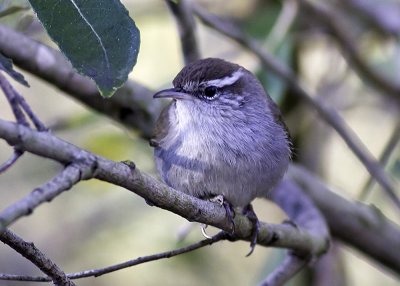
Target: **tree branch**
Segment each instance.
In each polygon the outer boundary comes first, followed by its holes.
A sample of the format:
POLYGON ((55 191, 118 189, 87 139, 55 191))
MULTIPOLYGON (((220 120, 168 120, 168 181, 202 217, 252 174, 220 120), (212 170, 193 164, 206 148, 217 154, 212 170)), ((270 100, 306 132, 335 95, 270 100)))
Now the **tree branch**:
POLYGON ((353 10, 349 12, 352 13, 362 14, 363 18, 381 32, 388 35, 395 36, 400 35, 400 6, 398 2, 394 1, 383 1, 379 3, 379 7, 376 6, 376 2, 368 0, 340 0, 339 3, 343 6, 343 10, 348 12, 349 8, 353 10))
POLYGON ((349 284, 347 274, 346 276, 348 270, 345 263, 344 258, 342 254, 342 249, 335 240, 331 245, 329 252, 322 257, 313 265, 312 270, 312 286, 347 286, 353 284, 349 284))
POLYGON ((200 58, 200 54, 196 37, 196 32, 195 21, 193 16, 190 2, 186 0, 173 1, 171 0, 166 0, 165 2, 172 13, 175 17, 177 24, 178 29, 181 42, 182 52, 184 59, 185 65, 186 65, 200 58))
MULTIPOLYGON (((322 238, 326 240, 326 245, 329 245, 329 239, 330 237, 328 227, 324 218, 321 213, 295 182, 289 178, 284 178, 272 191, 268 197, 283 209, 295 225, 304 229, 318 237, 322 238)), ((315 261, 323 253, 318 253, 316 249, 313 253, 307 253, 290 250, 281 265, 272 272, 268 276, 260 285, 265 286, 274 286, 283 285, 301 270, 311 261, 315 261)))
POLYGON ((351 129, 340 115, 334 110, 325 105, 315 97, 310 96, 302 87, 292 71, 287 67, 275 59, 272 55, 267 53, 264 49, 253 40, 249 38, 231 22, 224 21, 216 16, 209 13, 197 5, 193 5, 193 11, 204 24, 216 30, 234 40, 242 46, 255 54, 265 68, 272 71, 289 85, 296 95, 300 97, 303 101, 316 110, 323 120, 335 129, 349 147, 369 172, 382 187, 397 207, 400 209, 400 199, 396 194, 396 189, 393 182, 385 173, 382 167, 373 157, 366 147, 358 137, 351 129))
POLYGON ((50 277, 47 281, 53 281, 54 285, 64 286, 68 285, 73 286, 75 285, 58 266, 44 255, 40 250, 36 248, 34 244, 26 242, 15 234, 7 229, 0 234, 0 240, 15 250, 38 267, 41 271, 50 277))
POLYGON ((14 63, 23 69, 45 80, 91 108, 105 114, 126 126, 135 128, 139 130, 144 138, 150 138, 152 128, 162 108, 161 102, 152 100, 153 92, 145 87, 134 81, 129 81, 121 88, 116 93, 112 98, 105 99, 100 96, 94 83, 89 79, 78 74, 60 52, 57 51, 33 40, 21 33, 17 32, 0 24, 0 52, 8 57, 12 58, 14 63))
POLYGON ((301 186, 303 191, 308 195, 322 212, 329 225, 332 235, 360 250, 367 255, 394 271, 400 276, 400 228, 386 217, 376 207, 354 202, 350 202, 330 191, 328 187, 317 178, 303 168, 293 165, 289 168, 289 175, 301 186))
POLYGON ((31 214, 35 208, 45 202, 49 202, 56 197, 76 184, 81 180, 90 178, 94 173, 94 168, 90 161, 83 163, 73 163, 68 166, 51 180, 42 186, 33 190, 29 195, 3 210, 0 214, 0 233, 5 230, 7 226, 11 224, 21 217, 31 214))
MULTIPOLYGON (((231 231, 231 221, 226 217, 225 209, 218 204, 196 198, 168 187, 135 168, 132 164, 128 165, 111 161, 83 150, 48 133, 40 132, 0 119, 0 138, 4 139, 11 145, 18 145, 22 149, 37 155, 52 159, 65 164, 86 161, 95 161, 96 167, 95 178, 120 186, 129 190, 144 198, 156 206, 173 212, 189 220, 211 225, 226 231, 231 231)), ((262 222, 257 244, 268 246, 288 248, 307 253, 322 253, 327 246, 325 238, 318 237, 309 233, 305 230, 287 224, 275 225, 262 222)), ((235 234, 238 239, 250 240, 253 226, 246 216, 238 214, 235 217, 235 234)))
POLYGON ((310 11, 322 24, 328 28, 330 32, 334 35, 334 39, 338 42, 342 50, 344 57, 348 62, 350 67, 355 69, 355 70, 364 80, 367 84, 371 83, 380 90, 382 91, 382 95, 390 96, 390 100, 400 105, 400 84, 394 80, 390 80, 386 77, 368 65, 367 61, 361 57, 361 54, 353 40, 353 36, 349 34, 345 27, 340 23, 342 22, 336 14, 330 9, 327 6, 321 5, 322 3, 315 4, 307 0, 298 0, 302 7, 308 11, 310 11))

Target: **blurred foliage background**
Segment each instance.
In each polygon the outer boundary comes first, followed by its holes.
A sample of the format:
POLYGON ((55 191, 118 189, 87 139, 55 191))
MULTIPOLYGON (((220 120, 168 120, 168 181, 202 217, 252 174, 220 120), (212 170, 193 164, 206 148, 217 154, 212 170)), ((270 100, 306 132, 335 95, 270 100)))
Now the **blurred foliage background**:
MULTIPOLYGON (((304 9, 295 0, 275 1, 250 0, 246 1, 197 1, 210 12, 233 19, 250 35, 255 38, 273 55, 294 70, 306 88, 320 100, 337 110, 375 156, 381 158, 394 131, 400 125, 399 105, 372 83, 360 76, 346 60, 338 42, 321 19, 304 9)), ((34 214, 18 221, 11 229, 28 241, 32 241, 67 272, 73 272, 106 266, 126 260, 167 250, 199 240, 202 236, 196 225, 183 242, 178 241, 178 233, 189 224, 176 215, 148 205, 138 196, 105 183, 92 181, 81 183, 52 202, 37 209, 34 214)), ((256 73, 276 102, 280 104, 295 143, 295 159, 320 175, 343 196, 349 199, 359 199, 364 191, 364 202, 374 204, 395 222, 399 223, 399 213, 377 185, 366 186, 369 176, 365 169, 338 135, 311 110, 293 97, 290 88, 267 70, 262 69, 257 58, 229 39, 198 23, 198 39, 203 57, 220 57, 240 64, 256 73)), ((282 259, 283 250, 258 247, 252 257, 246 258, 248 244, 223 242, 216 245, 170 259, 145 264, 95 278, 79 280, 80 285, 255 285, 282 259)), ((32 88, 16 86, 39 116, 56 135, 76 145, 116 161, 128 159, 134 161, 139 168, 156 176, 150 146, 134 132, 79 104, 63 93, 33 76, 23 72, 32 88)), ((387 0, 322 1, 335 13, 361 55, 373 69, 394 82, 400 83, 400 2, 387 0), (372 10, 373 16, 365 13, 372 10)), ((137 64, 130 77, 155 90, 169 86, 183 64, 176 23, 162 0, 124 0, 125 4, 141 32, 141 48, 137 64)), ((0 209, 4 208, 45 182, 58 172, 62 167, 51 161, 26 154, 16 165, 0 177, 0 209)), ((339 243, 338 252, 348 285, 399 285, 398 277, 370 261, 362 254, 339 243)), ((0 18, 0 22, 22 31, 34 38, 53 46, 30 9, 23 9, 18 12, 0 18)), ((0 272, 37 275, 40 271, 5 245, 0 245, 0 272)), ((286 217, 274 204, 261 200, 256 202, 256 211, 262 220, 279 223, 286 217)), ((400 147, 393 147, 385 168, 398 182, 400 175, 400 147)), ((0 96, 0 118, 14 120, 4 98, 0 96)), ((5 161, 13 150, 0 140, 0 162, 5 161)), ((8 5, 27 7, 26 1, 20 0, 9 1, 3 0, 0 4, 0 12, 8 5)), ((310 285, 308 273, 304 272, 289 285, 310 285)), ((43 285, 38 283, 0 281, 0 285, 43 285)))

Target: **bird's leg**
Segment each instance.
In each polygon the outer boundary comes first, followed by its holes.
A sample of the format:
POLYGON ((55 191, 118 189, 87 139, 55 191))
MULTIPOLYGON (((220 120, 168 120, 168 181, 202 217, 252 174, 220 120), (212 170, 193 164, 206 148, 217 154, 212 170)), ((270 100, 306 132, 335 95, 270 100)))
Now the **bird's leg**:
POLYGON ((243 215, 245 215, 253 224, 252 234, 251 237, 250 250, 246 257, 251 255, 253 252, 257 243, 257 239, 260 227, 260 224, 257 216, 251 204, 248 204, 243 210, 243 215))

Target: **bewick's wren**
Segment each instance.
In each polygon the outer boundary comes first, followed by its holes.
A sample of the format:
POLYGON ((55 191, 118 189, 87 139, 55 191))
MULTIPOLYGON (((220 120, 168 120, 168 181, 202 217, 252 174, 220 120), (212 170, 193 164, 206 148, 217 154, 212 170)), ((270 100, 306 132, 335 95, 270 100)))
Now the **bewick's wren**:
POLYGON ((183 68, 173 81, 174 88, 159 91, 153 98, 172 98, 173 100, 162 112, 156 124, 151 144, 155 147, 154 154, 157 168, 166 184, 180 191, 202 198, 208 198, 220 195, 234 207, 248 208, 252 200, 258 197, 265 197, 281 178, 287 169, 290 159, 290 143, 286 129, 277 106, 266 93, 260 83, 253 74, 241 66, 216 58, 210 58, 196 61, 183 68))

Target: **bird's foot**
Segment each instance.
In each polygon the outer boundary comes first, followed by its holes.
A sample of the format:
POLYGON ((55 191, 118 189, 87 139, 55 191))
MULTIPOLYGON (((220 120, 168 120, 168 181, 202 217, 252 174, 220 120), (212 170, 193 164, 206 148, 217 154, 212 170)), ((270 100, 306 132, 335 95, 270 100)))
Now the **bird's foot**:
MULTIPOLYGON (((218 196, 210 197, 208 199, 209 201, 217 204, 224 207, 227 216, 232 225, 232 230, 230 234, 233 237, 235 230, 235 221, 234 223, 235 212, 233 206, 230 202, 225 199, 223 195, 216 195, 218 196)), ((212 238, 207 234, 206 229, 209 225, 203 224, 201 226, 201 231, 204 237, 208 239, 212 238)))
POLYGON ((246 257, 250 256, 253 252, 257 243, 257 239, 260 227, 260 224, 257 216, 251 204, 248 204, 243 210, 243 215, 244 215, 253 223, 253 227, 251 237, 250 250, 246 257))
POLYGON ((219 195, 209 198, 209 201, 215 203, 219 204, 221 206, 223 205, 224 201, 225 200, 223 195, 219 195))
POLYGON ((228 218, 232 225, 232 229, 231 234, 234 234, 235 230, 235 223, 234 221, 235 213, 233 205, 228 201, 225 199, 223 195, 218 195, 209 199, 211 200, 209 201, 217 203, 225 208, 226 214, 228 218))

